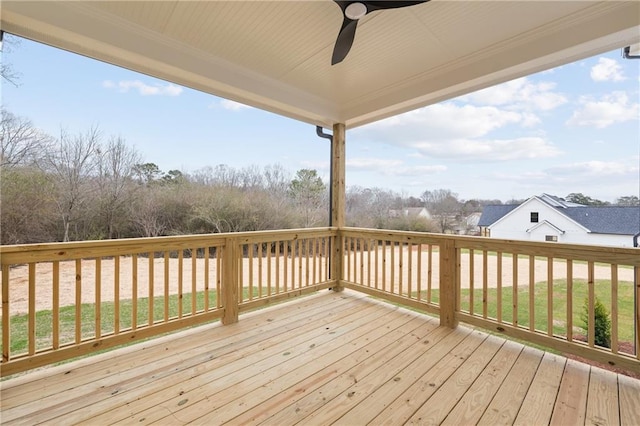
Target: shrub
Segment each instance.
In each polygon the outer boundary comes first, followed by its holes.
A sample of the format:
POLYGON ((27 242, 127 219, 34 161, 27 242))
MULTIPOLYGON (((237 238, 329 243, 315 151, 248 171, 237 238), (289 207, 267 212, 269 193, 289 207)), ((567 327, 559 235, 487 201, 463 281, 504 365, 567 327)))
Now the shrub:
MULTIPOLYGON (((595 321, 594 325, 595 329, 595 344, 602 347, 610 348, 611 344, 611 322, 608 310, 602 302, 597 298, 595 298, 594 313, 595 321)), ((586 299, 581 317, 582 321, 583 321, 585 330, 588 330, 589 320, 589 308, 588 299, 586 299)))

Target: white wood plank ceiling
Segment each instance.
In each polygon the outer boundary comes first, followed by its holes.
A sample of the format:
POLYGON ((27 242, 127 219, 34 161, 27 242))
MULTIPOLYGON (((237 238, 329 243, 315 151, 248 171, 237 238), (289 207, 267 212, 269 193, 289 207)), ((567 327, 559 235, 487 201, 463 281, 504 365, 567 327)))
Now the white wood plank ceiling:
POLYGON ((331 66, 331 53, 343 19, 340 7, 331 0, 301 1, 4 1, 0 2, 0 27, 5 31, 160 78, 297 119, 327 127, 340 121, 350 128, 581 58, 640 42, 640 1, 433 1, 406 8, 378 11, 367 15, 359 21, 353 48, 342 63, 331 66))

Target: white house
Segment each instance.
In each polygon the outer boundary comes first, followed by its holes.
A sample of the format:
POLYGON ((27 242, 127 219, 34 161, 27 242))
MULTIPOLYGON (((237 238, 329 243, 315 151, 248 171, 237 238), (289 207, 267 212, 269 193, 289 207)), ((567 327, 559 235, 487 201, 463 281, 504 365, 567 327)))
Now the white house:
POLYGON ((409 217, 413 218, 418 217, 420 218, 431 219, 431 215, 427 209, 423 207, 407 207, 409 208, 397 209, 393 209, 389 211, 389 216, 394 218, 401 217, 409 217))
POLYGON ((614 246, 633 247, 633 236, 640 232, 640 207, 612 206, 588 206, 568 202, 558 197, 546 194, 535 196, 518 205, 504 205, 486 206, 478 223, 481 235, 497 238, 536 241, 545 241, 614 246))

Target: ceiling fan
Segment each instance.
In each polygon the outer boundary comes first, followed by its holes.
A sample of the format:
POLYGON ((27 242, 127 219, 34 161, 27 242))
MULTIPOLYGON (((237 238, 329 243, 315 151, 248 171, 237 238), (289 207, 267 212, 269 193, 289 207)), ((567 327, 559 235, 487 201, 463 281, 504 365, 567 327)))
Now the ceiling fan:
POLYGON ((342 62, 350 50, 354 40, 358 20, 367 14, 379 10, 407 7, 426 2, 430 0, 412 1, 344 1, 334 0, 340 7, 343 13, 344 19, 334 47, 332 58, 332 65, 342 62))

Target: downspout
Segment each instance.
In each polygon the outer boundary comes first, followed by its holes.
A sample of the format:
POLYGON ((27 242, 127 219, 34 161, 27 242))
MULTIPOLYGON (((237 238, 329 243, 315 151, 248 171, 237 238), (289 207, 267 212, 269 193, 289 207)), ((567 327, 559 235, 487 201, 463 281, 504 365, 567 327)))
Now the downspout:
MULTIPOLYGON (((333 136, 330 134, 324 133, 324 129, 320 126, 316 126, 316 132, 319 137, 330 140, 330 176, 333 176, 333 136)), ((332 213, 333 203, 333 199, 332 188, 333 186, 330 181, 329 190, 329 226, 331 227, 333 224, 333 217, 332 213)))

